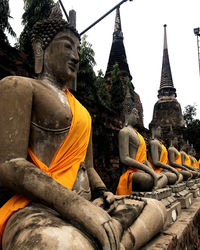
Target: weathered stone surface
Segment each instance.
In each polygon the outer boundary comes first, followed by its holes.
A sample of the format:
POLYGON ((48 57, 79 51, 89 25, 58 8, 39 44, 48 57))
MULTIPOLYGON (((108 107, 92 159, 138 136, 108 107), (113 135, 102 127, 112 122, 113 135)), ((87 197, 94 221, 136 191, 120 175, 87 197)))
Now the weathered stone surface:
POLYGON ((142 250, 156 250, 160 249, 165 250, 180 250, 184 249, 191 250, 195 250, 200 249, 200 239, 199 235, 200 223, 200 198, 196 198, 194 202, 190 208, 183 210, 181 215, 175 223, 170 227, 152 240, 152 241, 142 248, 142 250))

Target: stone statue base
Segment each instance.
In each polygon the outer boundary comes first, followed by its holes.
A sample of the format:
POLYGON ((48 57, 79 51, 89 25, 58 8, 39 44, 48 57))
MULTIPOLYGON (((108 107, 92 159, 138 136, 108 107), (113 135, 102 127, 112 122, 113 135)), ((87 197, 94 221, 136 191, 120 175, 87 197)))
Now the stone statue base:
POLYGON ((183 182, 175 185, 170 185, 170 188, 172 188, 172 193, 173 191, 174 196, 177 200, 178 201, 181 203, 181 208, 189 208, 193 202, 193 194, 187 189, 186 184, 187 183, 183 182))
POLYGON ((167 216, 166 221, 164 225, 164 229, 175 222, 180 215, 181 213, 181 203, 175 198, 173 192, 172 194, 172 189, 167 187, 167 188, 158 189, 158 190, 150 192, 133 192, 133 195, 141 197, 150 198, 158 200, 162 202, 166 208, 167 212, 167 216))
POLYGON ((198 185, 196 184, 196 180, 191 180, 189 181, 188 182, 187 180, 186 185, 189 191, 193 194, 193 198, 198 198, 196 197, 200 196, 200 193, 198 185))

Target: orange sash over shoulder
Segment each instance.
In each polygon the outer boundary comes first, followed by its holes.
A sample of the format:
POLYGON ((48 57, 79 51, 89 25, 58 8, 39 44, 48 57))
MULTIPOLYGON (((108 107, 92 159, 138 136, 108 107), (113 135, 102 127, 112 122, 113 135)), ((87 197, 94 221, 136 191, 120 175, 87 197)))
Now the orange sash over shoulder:
MULTIPOLYGON (((182 165, 181 155, 180 152, 177 151, 178 153, 175 158, 175 162, 180 165, 182 165)), ((176 170, 181 170, 181 168, 176 168, 176 170)))
MULTIPOLYGON (((162 145, 162 150, 160 156, 160 160, 159 158, 160 162, 162 162, 164 164, 168 164, 168 153, 166 148, 160 141, 161 147, 162 145)), ((156 168, 153 163, 151 157, 149 153, 148 156, 148 160, 152 167, 156 173, 160 173, 163 169, 164 168, 156 168)))
MULTIPOLYGON (((91 126, 91 118, 88 112, 68 90, 66 92, 69 103, 73 116, 71 126, 68 134, 66 138, 59 148, 54 157, 49 167, 42 163, 30 149, 28 149, 29 154, 36 166, 45 172, 54 179, 61 184, 67 188, 72 189, 75 182, 80 165, 85 159, 86 154, 90 136, 91 126)), ((19 194, 17 194, 14 196, 0 208, 0 241, 2 236, 6 223, 10 216, 16 211, 23 208, 29 204, 31 200, 26 198, 19 194)))
POLYGON ((187 165, 191 167, 191 161, 189 156, 187 156, 189 155, 185 153, 185 159, 184 163, 187 165))
POLYGON ((194 157, 192 157, 193 161, 192 167, 198 169, 198 162, 196 158, 194 157))
MULTIPOLYGON (((131 195, 132 191, 132 177, 134 173, 134 172, 138 172, 138 169, 132 168, 130 169, 128 169, 120 178, 116 193, 118 195, 131 195)), ((136 131, 136 132, 139 137, 140 141, 140 145, 139 145, 135 160, 141 163, 144 163, 146 159, 146 144, 143 137, 136 131)))

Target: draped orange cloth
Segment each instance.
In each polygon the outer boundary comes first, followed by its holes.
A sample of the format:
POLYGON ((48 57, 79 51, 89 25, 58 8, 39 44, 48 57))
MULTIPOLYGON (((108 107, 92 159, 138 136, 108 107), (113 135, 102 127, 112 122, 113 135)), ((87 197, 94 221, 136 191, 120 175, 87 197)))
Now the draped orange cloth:
POLYGON ((185 159, 184 163, 189 166, 191 167, 191 161, 188 155, 185 153, 185 159))
MULTIPOLYGON (((166 148, 160 141, 161 147, 162 145, 162 150, 161 152, 159 161, 163 163, 164 164, 168 164, 168 153, 166 148)), ((151 157, 149 153, 148 156, 148 160, 152 167, 156 173, 160 173, 163 169, 164 168, 156 168, 153 163, 151 157)))
MULTIPOLYGON (((180 152, 177 151, 178 153, 175 158, 175 162, 180 165, 182 165, 181 155, 180 152)), ((177 168, 175 169, 180 170, 182 169, 177 167, 177 168)))
MULTIPOLYGON (((129 168, 120 178, 117 189, 116 194, 119 195, 131 195, 132 193, 132 177, 134 173, 134 172, 138 172, 138 169, 134 168, 129 168)), ((135 130, 140 140, 140 145, 139 145, 135 160, 141 163, 144 163, 146 159, 146 144, 143 137, 135 130)))
POLYGON ((193 161, 192 167, 198 169, 199 167, 197 159, 194 157, 192 157, 193 161))
MULTIPOLYGON (((36 166, 46 173, 58 182, 67 188, 72 189, 75 182, 80 165, 85 159, 86 154, 90 136, 91 126, 91 118, 88 112, 67 89, 66 93, 73 116, 71 126, 68 134, 65 140, 60 146, 58 150, 54 156, 52 161, 49 167, 48 167, 38 159, 31 149, 28 149, 29 154, 36 166)), ((7 202, 0 208, 0 241, 2 236, 6 223, 10 216, 16 211, 23 208, 29 204, 31 200, 19 194, 16 194, 7 202)))

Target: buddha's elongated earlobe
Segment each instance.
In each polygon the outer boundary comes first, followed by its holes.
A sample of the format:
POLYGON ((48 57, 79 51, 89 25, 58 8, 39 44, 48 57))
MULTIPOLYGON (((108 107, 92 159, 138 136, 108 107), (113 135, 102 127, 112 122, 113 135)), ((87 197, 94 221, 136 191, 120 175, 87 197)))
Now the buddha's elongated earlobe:
POLYGON ((35 60, 35 72, 36 74, 40 74, 42 72, 43 68, 44 50, 43 52, 42 45, 42 40, 38 38, 39 39, 35 39, 33 43, 34 56, 35 60))

